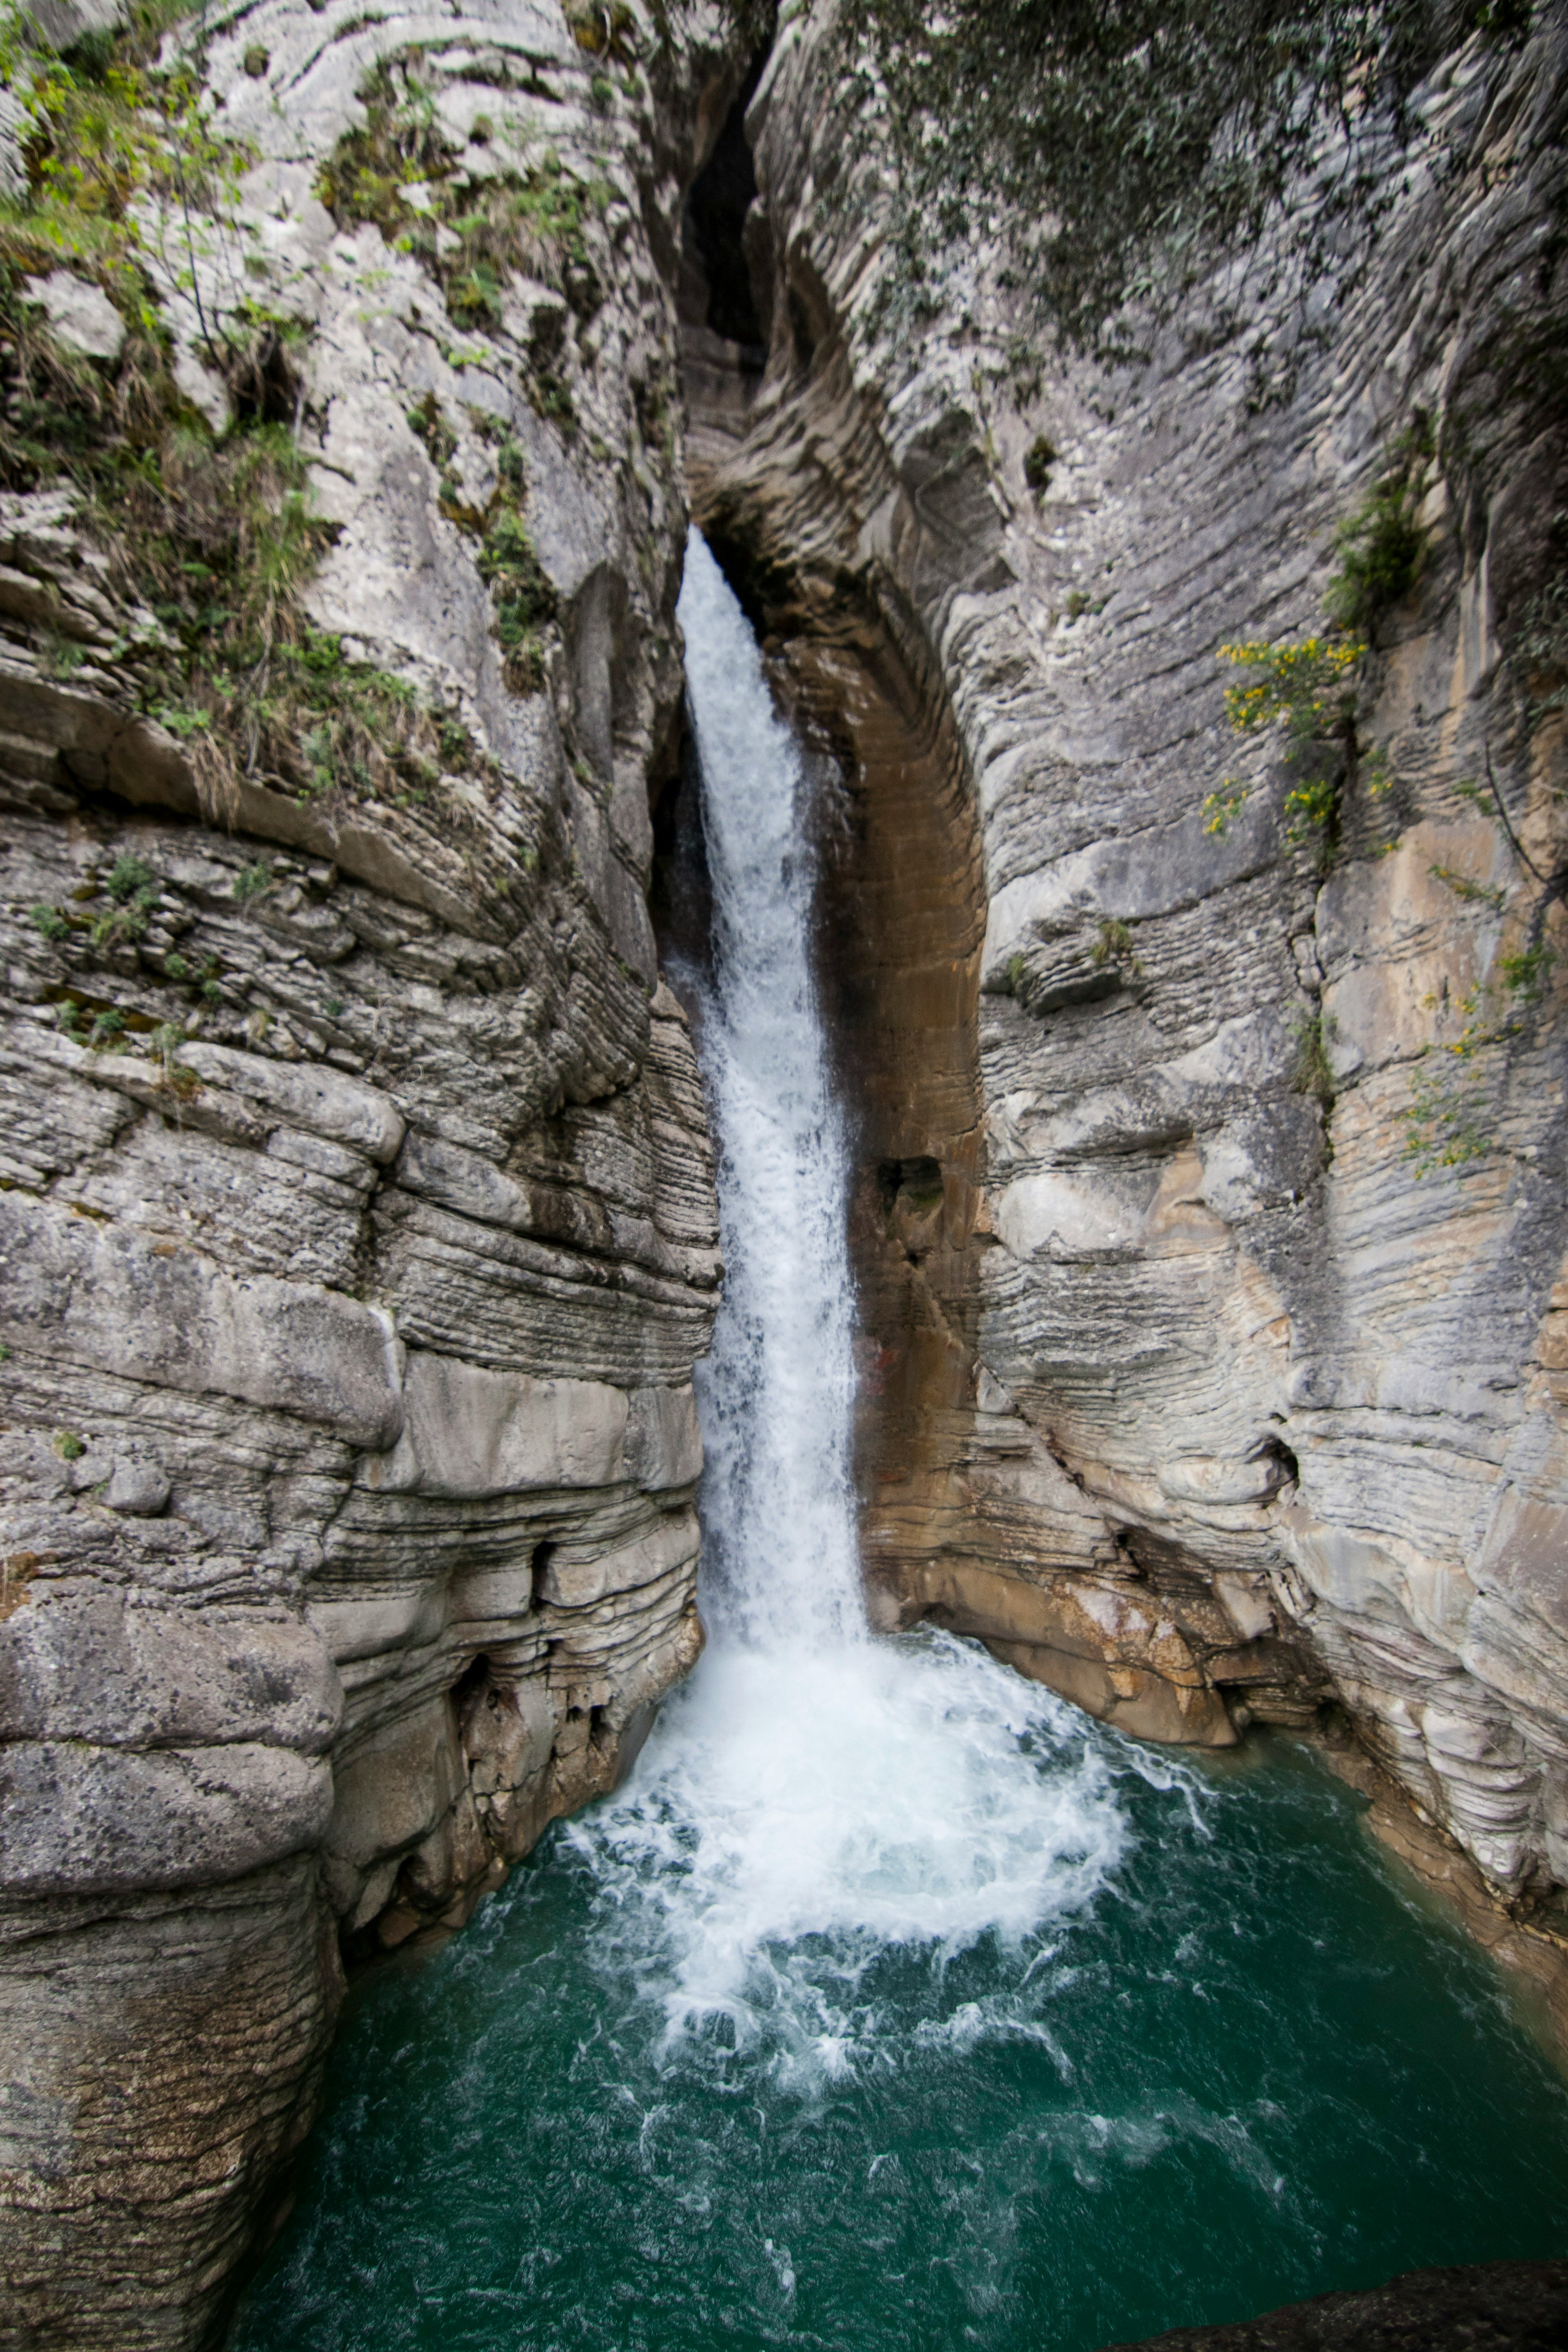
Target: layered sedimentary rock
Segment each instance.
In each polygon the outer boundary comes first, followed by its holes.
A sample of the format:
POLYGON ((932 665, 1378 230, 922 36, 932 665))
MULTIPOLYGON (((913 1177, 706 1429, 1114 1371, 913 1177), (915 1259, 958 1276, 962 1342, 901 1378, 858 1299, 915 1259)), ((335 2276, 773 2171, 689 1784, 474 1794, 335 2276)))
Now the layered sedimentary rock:
MULTIPOLYGON (((279 2158, 307 2127, 348 1950, 374 1950, 467 1913, 555 1815, 613 1784, 699 1645, 692 1360, 706 1349, 719 1274, 710 1151, 688 1026, 657 974, 647 910, 650 788, 668 758, 681 687, 673 615, 686 520, 672 420, 674 229, 682 189, 735 86, 721 18, 695 11, 654 29, 617 11, 616 84, 600 87, 604 26, 526 5, 401 17, 275 0, 205 27, 205 71, 252 160, 239 195, 258 286, 293 327, 293 426, 334 538, 304 596, 321 642, 428 699, 452 767, 426 791, 314 793, 242 771, 216 796, 192 737, 152 716, 139 655, 158 625, 118 603, 77 498, 60 486, 5 499, 0 675, 5 948, 0 1362, 5 1504, 0 1644, 5 2342, 123 2347, 205 2341, 279 2158), (510 278, 492 316, 458 331, 424 262, 370 221, 341 227, 321 200, 320 166, 357 123, 376 61, 416 56, 441 136, 470 173, 535 154, 592 191, 578 286, 510 278), (499 646, 469 516, 494 493, 499 449, 526 483, 528 525, 556 615, 521 682, 499 646)), ((65 275, 47 294, 56 331, 113 367, 115 312, 98 290, 65 275)), ((190 290, 170 284, 167 314, 186 380, 225 423, 231 394, 194 350, 190 290)))
POLYGON ((786 22, 747 119, 761 194, 745 229, 768 361, 760 383, 709 334, 689 369, 697 509, 780 654, 825 636, 883 642, 928 699, 927 737, 950 742, 924 776, 868 773, 852 717, 839 731, 849 865, 877 827, 906 857, 865 902, 879 936, 825 940, 853 1053, 870 1056, 859 1227, 869 1359, 904 1365, 863 1408, 868 1573, 886 1622, 933 1613, 1135 1733, 1225 1744, 1251 1718, 1305 1726, 1330 1704, 1503 1895, 1530 1908, 1568 1878, 1568 1526, 1562 1382, 1564 1223, 1561 968, 1563 719, 1521 646, 1522 622, 1551 576, 1564 455, 1551 350, 1567 289, 1551 224, 1563 187, 1564 35, 1554 21, 1513 46, 1476 37, 1413 94, 1405 144, 1372 123, 1341 129, 1387 198, 1329 301, 1297 303, 1272 230, 1151 329, 1147 363, 1111 369, 1048 345, 1021 388, 1014 355, 1028 323, 1000 240, 927 275, 921 331, 899 310, 876 80, 846 77, 843 20, 816 12, 786 22), (1292 836, 1283 803, 1300 775, 1279 733, 1237 741, 1226 720, 1221 645, 1320 635, 1336 528, 1415 444, 1436 452, 1424 476, 1415 584, 1379 622, 1365 669, 1369 757, 1332 857, 1292 836), (969 999, 980 1132, 923 1039, 921 968, 941 937, 950 1006, 969 999), (984 941, 965 931, 965 822, 979 843, 984 941), (909 1331, 942 1370, 909 1370, 909 1331))

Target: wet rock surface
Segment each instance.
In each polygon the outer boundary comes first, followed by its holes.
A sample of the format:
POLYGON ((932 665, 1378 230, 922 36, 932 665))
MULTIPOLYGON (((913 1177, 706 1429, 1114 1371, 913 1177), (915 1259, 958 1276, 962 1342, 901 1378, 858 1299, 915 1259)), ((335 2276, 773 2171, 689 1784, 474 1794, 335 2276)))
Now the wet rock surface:
POLYGON ((1370 2291, 1328 2295, 1266 2314, 1247 2324, 1173 2330, 1137 2346, 1106 2347, 1106 2352, 1550 2352, 1568 2339, 1568 2263, 1507 2263, 1406 2273, 1370 2291))

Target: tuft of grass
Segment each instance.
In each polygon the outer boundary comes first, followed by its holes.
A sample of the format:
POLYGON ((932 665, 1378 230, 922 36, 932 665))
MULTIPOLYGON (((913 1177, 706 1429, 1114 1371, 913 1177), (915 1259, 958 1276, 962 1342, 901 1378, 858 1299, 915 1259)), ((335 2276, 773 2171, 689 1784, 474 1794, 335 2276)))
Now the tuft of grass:
POLYGON ((577 46, 593 57, 608 58, 625 67, 635 63, 638 51, 637 26, 634 12, 625 0, 609 0, 609 5, 595 5, 595 0, 569 0, 564 12, 577 46))
POLYGON ((554 587, 543 572, 520 508, 503 488, 493 500, 479 557, 479 568, 490 591, 496 615, 495 634, 503 654, 509 684, 519 693, 536 693, 544 683, 540 630, 556 616, 557 602, 554 587))
POLYGON ((1110 918, 1100 920, 1097 941, 1091 955, 1092 963, 1099 968, 1113 962, 1136 976, 1142 974, 1142 965, 1135 952, 1131 929, 1123 920, 1110 918))
POLYGON ((406 422, 424 446, 438 471, 447 466, 458 446, 458 436, 448 421, 434 391, 428 391, 419 404, 406 413, 406 422))
POLYGON ((1327 1047, 1332 1030, 1331 1019, 1321 1013, 1297 1023, 1294 1032, 1297 1048, 1291 1083, 1297 1092, 1315 1097, 1325 1108, 1332 1107, 1335 1092, 1327 1047))
POLYGON ((88 1450, 86 1444, 79 1435, 68 1430, 62 1429, 56 1433, 51 1442, 53 1449, 63 1461, 71 1462, 82 1458, 88 1450))
POLYGON ((1524 608, 1511 651, 1531 682, 1530 698, 1534 711, 1541 715, 1568 707, 1568 575, 1552 578, 1531 597, 1524 608))
POLYGON ((149 1052, 160 1066, 161 1083, 183 1098, 188 1098, 199 1090, 200 1082, 195 1071, 178 1061, 179 1051, 186 1041, 186 1034, 183 1024, 164 1022, 153 1029, 148 1038, 149 1052))

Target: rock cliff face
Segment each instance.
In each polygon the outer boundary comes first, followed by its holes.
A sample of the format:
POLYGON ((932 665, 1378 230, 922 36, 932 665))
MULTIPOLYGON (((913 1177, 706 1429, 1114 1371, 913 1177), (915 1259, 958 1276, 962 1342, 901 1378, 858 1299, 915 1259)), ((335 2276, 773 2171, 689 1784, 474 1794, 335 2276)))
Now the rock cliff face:
POLYGON ((1565 35, 1548 11, 1521 47, 1473 39, 1415 92, 1409 141, 1364 150, 1388 196, 1338 308, 1293 309, 1269 241, 1188 297, 1142 366, 1112 370, 1047 351, 1016 406, 1008 357, 1026 321, 997 251, 974 239, 921 333, 890 330, 886 140, 844 68, 839 19, 816 10, 786 21, 747 119, 761 194, 745 227, 768 362, 760 383, 703 339, 689 367, 697 509, 811 700, 826 640, 873 647, 924 696, 923 761, 878 760, 862 666, 822 728, 846 775, 841 859, 861 921, 829 929, 849 1067, 867 1060, 858 1242, 875 1394, 862 1407, 868 1573, 886 1622, 935 1615, 1132 1732, 1225 1744, 1251 1718, 1302 1726, 1334 1709, 1500 1893, 1548 1930, 1568 1868, 1568 1469, 1562 1392, 1564 1242, 1562 925, 1563 721, 1524 623, 1559 560, 1564 460, 1559 373, 1540 360, 1562 335, 1565 35), (1335 528, 1418 441, 1421 562, 1413 589, 1379 618, 1366 671, 1372 743, 1331 857, 1290 839, 1282 803, 1300 774, 1278 735, 1237 740, 1225 719, 1221 644, 1320 635, 1335 528), (927 1024, 937 999, 971 1039, 931 1055, 927 1024))
MULTIPOLYGON (((494 5, 427 16, 266 0, 203 20, 198 77, 242 165, 222 233, 169 244, 153 185, 137 267, 152 329, 78 270, 37 266, 7 293, 6 430, 43 379, 96 416, 151 353, 179 397, 163 483, 200 547, 213 434, 248 426, 317 556, 299 588, 291 675, 316 678, 284 750, 266 664, 198 708, 168 685, 185 618, 151 594, 69 468, 12 488, 0 510, 0 787, 4 821, 0 1731, 6 2343, 184 2347, 209 2337, 278 2161, 308 2126, 342 1963, 467 1914, 554 1815, 612 1784, 698 1645, 691 1363, 706 1346, 719 1275, 710 1160, 689 1034, 652 950, 649 798, 675 766, 681 675, 673 614, 683 534, 679 303, 698 512, 764 626, 784 690, 837 766, 822 962, 858 1132, 867 1569, 882 1623, 933 1615, 1135 1733, 1205 1743, 1338 1709, 1421 1809, 1543 1933, 1568 1874, 1568 1284, 1560 945, 1563 719, 1524 643, 1561 546, 1565 33, 1458 51, 1416 92, 1409 143, 1372 150, 1388 200, 1337 311, 1289 308, 1268 247, 1190 299, 1137 371, 1052 357, 1020 409, 1007 392, 1018 299, 980 247, 918 337, 887 332, 885 205, 831 10, 789 14, 747 116, 762 195, 729 245, 680 232, 683 198, 735 95, 744 41, 718 11, 494 5), (1350 789, 1332 859, 1289 838, 1278 742, 1229 738, 1216 647, 1317 630, 1334 530, 1415 430, 1425 448, 1419 577, 1380 625, 1367 672, 1388 790, 1350 789), (713 255, 749 259, 765 372, 731 265, 713 314, 713 255), (210 323, 244 320, 226 372, 210 323)), ((60 45, 106 8, 50 0, 60 45)))
MULTIPOLYGON (((699 8, 652 27, 518 4, 418 17, 273 0, 206 24, 201 69, 248 163, 237 201, 251 283, 289 328, 287 410, 331 543, 303 592, 321 658, 426 712, 438 757, 380 790, 309 790, 242 761, 215 786, 196 730, 149 715, 160 623, 128 604, 68 484, 6 497, 0 593, 0 772, 5 865, 0 1417, 5 1489, 0 1671, 5 2343, 125 2347, 205 2342, 279 2158, 306 2128, 342 1980, 340 1958, 464 1916, 554 1816, 613 1784, 699 1646, 692 1360, 706 1349, 719 1274, 710 1151, 687 1024, 658 978, 647 915, 650 795, 670 757, 681 686, 673 616, 684 535, 672 284, 680 194, 734 89, 723 20, 699 8), (324 207, 321 167, 365 121, 368 76, 414 57, 444 171, 484 177, 548 148, 549 185, 591 190, 580 234, 459 328, 420 252, 324 207), (476 528, 505 461, 521 484, 542 591, 531 675, 509 671, 476 528)), ((57 338, 111 380, 124 322, 68 275, 40 287, 57 338)), ((183 383, 226 420, 236 395, 196 349, 190 291, 170 281, 164 309, 183 383)))

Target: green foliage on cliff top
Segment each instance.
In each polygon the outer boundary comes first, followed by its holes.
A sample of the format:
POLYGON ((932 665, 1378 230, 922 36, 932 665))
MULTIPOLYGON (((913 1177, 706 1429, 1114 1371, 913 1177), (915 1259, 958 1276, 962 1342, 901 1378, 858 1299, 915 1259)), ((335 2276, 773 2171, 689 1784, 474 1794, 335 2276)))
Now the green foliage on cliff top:
MULTIPOLYGON (((109 556, 110 583, 140 618, 107 657, 131 663, 143 708, 180 740, 214 814, 232 815, 247 778, 295 795, 422 800, 446 768, 473 764, 447 740, 453 730, 399 678, 344 657, 339 641, 310 627, 303 593, 332 534, 316 509, 300 436, 304 330, 241 296, 217 310, 210 287, 245 281, 237 183, 253 158, 217 131, 196 52, 160 63, 162 34, 184 10, 168 0, 141 0, 120 29, 90 36, 62 58, 40 47, 16 9, 0 11, 0 81, 20 107, 25 190, 0 205, 0 488, 24 492, 67 485, 77 494, 72 521, 109 556), (51 331, 30 281, 64 267, 107 295, 126 326, 116 359, 87 358, 51 331), (218 436, 177 383, 174 342, 158 291, 174 286, 191 297, 198 325, 196 355, 234 401, 235 423, 218 436)), ((58 668, 79 666, 84 649, 62 639, 51 656, 58 668)), ((135 925, 135 901, 112 918, 121 934, 135 925)))
MULTIPOLYGON (((1488 7, 1479 0, 953 0, 936 16, 914 0, 864 0, 844 20, 868 91, 885 90, 899 184, 893 226, 904 291, 917 311, 949 263, 942 247, 976 228, 1007 239, 1015 278, 1032 297, 1038 320, 1068 343, 1129 356, 1126 331, 1112 323, 1130 302, 1165 316, 1220 255, 1254 240, 1330 125, 1382 107, 1398 131, 1409 89, 1451 44, 1479 25, 1500 38, 1522 30, 1529 9, 1488 7)), ((1381 174, 1343 166, 1293 233, 1310 241, 1303 270, 1327 267, 1348 214, 1373 215, 1385 194, 1381 174)))

